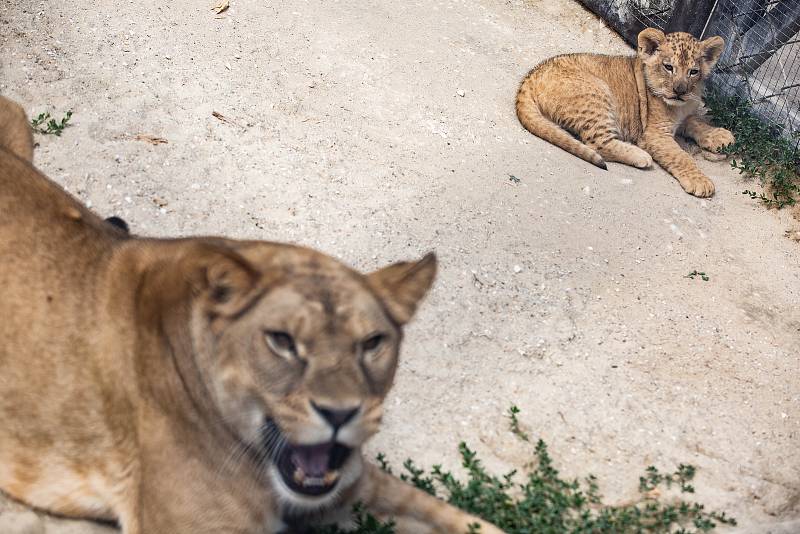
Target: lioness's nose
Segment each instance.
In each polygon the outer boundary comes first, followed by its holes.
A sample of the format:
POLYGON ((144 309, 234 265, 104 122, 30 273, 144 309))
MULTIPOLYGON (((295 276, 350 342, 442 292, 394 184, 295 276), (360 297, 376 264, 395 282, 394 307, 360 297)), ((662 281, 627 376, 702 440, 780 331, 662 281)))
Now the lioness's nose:
POLYGON ((336 430, 348 423, 356 416, 360 409, 360 405, 354 408, 347 408, 343 409, 339 408, 333 408, 325 406, 321 406, 312 401, 311 404, 315 411, 319 414, 336 430))

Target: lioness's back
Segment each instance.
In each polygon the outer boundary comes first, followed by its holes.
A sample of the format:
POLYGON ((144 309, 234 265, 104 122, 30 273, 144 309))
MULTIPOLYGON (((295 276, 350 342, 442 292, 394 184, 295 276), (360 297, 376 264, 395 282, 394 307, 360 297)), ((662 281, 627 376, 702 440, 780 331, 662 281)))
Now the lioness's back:
POLYGON ((12 276, 18 277, 19 282, 10 286, 6 283, 2 287, 11 287, 24 283, 32 292, 43 283, 41 269, 48 269, 57 264, 60 275, 57 280, 49 276, 48 286, 57 292, 66 289, 58 287, 60 279, 70 277, 73 283, 86 278, 87 270, 97 263, 98 256, 106 254, 113 242, 124 238, 123 233, 116 231, 65 193, 63 189, 43 176, 31 165, 0 148, 0 258, 4 267, 0 280, 12 276), (72 256, 69 262, 60 261, 62 256, 72 256), (82 251, 76 256, 76 250, 82 251))

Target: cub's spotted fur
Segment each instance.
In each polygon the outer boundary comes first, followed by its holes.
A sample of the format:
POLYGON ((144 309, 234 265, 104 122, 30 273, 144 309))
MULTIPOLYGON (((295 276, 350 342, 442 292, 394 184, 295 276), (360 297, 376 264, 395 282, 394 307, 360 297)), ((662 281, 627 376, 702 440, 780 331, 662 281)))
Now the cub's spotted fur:
POLYGON ((124 534, 261 534, 304 529, 361 501, 376 514, 415 519, 443 533, 467 532, 469 524, 479 523, 483 533, 498 534, 502 531, 412 487, 363 461, 361 447, 379 428, 384 400, 394 381, 403 329, 435 278, 436 262, 432 254, 416 262, 394 264, 369 274, 361 274, 314 250, 282 244, 217 238, 139 239, 92 213, 30 165, 32 150, 28 122, 19 107, 0 97, 0 342, 0 491, 36 508, 67 516, 118 521, 124 534))
POLYGON ((649 27, 638 35, 638 56, 608 56, 589 54, 573 54, 554 57, 540 64, 523 80, 517 96, 516 109, 519 120, 530 132, 603 169, 608 161, 620 162, 640 168, 649 168, 654 160, 674 176, 688 193, 701 197, 712 196, 715 185, 701 172, 692 158, 679 146, 674 137, 678 133, 691 137, 704 149, 714 152, 735 141, 729 130, 712 127, 701 116, 703 82, 708 77, 724 48, 723 38, 713 37, 700 42, 688 33, 665 33, 649 27))

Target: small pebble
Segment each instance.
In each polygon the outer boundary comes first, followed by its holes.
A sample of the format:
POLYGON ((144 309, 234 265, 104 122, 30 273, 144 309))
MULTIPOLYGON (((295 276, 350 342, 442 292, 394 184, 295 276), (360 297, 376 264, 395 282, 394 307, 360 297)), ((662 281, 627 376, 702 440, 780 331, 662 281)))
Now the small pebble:
POLYGON ((466 94, 464 90, 459 89, 458 91, 457 89, 457 95, 461 97, 465 97, 465 93, 466 94))

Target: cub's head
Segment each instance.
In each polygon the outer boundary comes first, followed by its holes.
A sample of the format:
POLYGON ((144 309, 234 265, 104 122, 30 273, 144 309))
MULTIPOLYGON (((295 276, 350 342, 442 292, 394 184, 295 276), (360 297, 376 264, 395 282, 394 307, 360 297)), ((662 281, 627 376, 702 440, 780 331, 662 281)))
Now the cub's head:
POLYGON ((701 41, 686 33, 680 32, 665 34, 660 30, 653 28, 647 28, 638 35, 638 53, 643 62, 646 83, 650 92, 661 98, 669 105, 680 106, 691 100, 699 101, 702 91, 702 82, 708 77, 724 49, 724 40, 717 36, 701 41))
POLYGON ((279 497, 290 507, 312 509, 331 504, 341 490, 356 481, 362 470, 360 448, 379 428, 383 401, 390 389, 397 367, 403 325, 411 319, 417 306, 432 284, 437 271, 433 253, 416 262, 398 263, 364 275, 319 252, 299 247, 260 243, 244 243, 229 254, 210 259, 196 285, 191 314, 191 335, 195 361, 218 413, 238 439, 266 465, 279 497))

